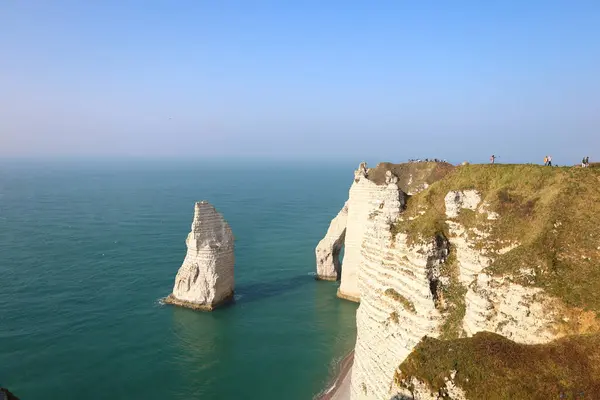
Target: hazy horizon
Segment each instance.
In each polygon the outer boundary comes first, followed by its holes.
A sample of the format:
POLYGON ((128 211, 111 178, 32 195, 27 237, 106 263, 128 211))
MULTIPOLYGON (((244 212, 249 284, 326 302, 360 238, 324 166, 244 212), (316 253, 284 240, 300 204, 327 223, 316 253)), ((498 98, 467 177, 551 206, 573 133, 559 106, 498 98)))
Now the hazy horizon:
POLYGON ((552 155, 554 163, 572 165, 586 155, 595 160, 594 150, 600 143, 600 80, 596 71, 600 61, 600 3, 556 1, 505 2, 500 4, 421 2, 414 4, 386 1, 374 3, 330 1, 325 4, 313 1, 290 5, 267 1, 240 2, 105 2, 89 4, 60 0, 51 4, 12 2, 0 5, 0 157, 14 159, 173 159, 316 160, 348 162, 404 161, 409 158, 444 158, 450 161, 486 162, 492 153, 500 156, 498 162, 541 163, 544 155, 552 155))

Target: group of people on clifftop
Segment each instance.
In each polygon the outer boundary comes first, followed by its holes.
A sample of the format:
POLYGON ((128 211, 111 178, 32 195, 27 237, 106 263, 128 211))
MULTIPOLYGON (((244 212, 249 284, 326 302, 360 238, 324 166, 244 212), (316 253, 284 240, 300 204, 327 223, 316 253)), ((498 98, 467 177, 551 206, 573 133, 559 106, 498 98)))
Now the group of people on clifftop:
MULTIPOLYGON (((582 159, 581 166, 582 168, 589 167, 589 156, 587 156, 582 159)), ((547 166, 552 166, 552 156, 545 156, 544 159, 544 165, 547 166)), ((495 159, 496 161, 497 156, 491 154, 490 159, 490 164, 495 164, 495 159)))
POLYGON ((408 162, 410 163, 429 162, 441 162, 445 163, 448 161, 444 160, 435 158, 432 159, 426 158, 424 159, 409 159, 408 162))

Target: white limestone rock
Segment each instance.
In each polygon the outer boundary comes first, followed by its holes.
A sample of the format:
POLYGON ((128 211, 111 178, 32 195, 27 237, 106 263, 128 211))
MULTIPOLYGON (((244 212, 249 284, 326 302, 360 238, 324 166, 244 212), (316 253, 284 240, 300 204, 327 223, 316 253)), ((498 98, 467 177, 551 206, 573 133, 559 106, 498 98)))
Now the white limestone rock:
POLYGON ((556 338, 559 328, 557 315, 552 311, 556 309, 556 301, 544 293, 543 289, 532 287, 525 287, 511 282, 501 277, 494 277, 481 272, 475 281, 471 284, 465 297, 466 309, 463 325, 466 335, 471 336, 482 331, 488 331, 497 333, 519 343, 532 344, 546 343, 556 338))
POLYGON ((346 202, 336 217, 332 220, 325 236, 319 243, 316 248, 317 272, 317 279, 328 280, 339 280, 341 273, 341 264, 339 259, 339 255, 344 243, 345 238, 348 213, 348 202, 346 202))
POLYGON ((354 181, 357 182, 361 180, 363 178, 367 178, 368 174, 367 162, 361 162, 359 165, 358 169, 354 172, 354 177, 355 175, 354 181))
MULTIPOLYGON (((347 210, 345 235, 343 239, 344 251, 344 258, 341 270, 341 281, 337 296, 359 303, 360 297, 358 286, 358 272, 362 258, 361 247, 365 238, 365 233, 378 215, 382 215, 383 211, 387 210, 383 221, 389 231, 392 224, 396 222, 398 214, 404 206, 407 195, 398 187, 399 177, 387 169, 384 181, 369 176, 374 171, 368 168, 366 163, 362 162, 354 173, 354 180, 349 191, 349 196, 346 206, 347 210)), ((332 221, 330 230, 319 244, 316 250, 317 262, 317 277, 333 277, 336 264, 335 256, 329 260, 333 254, 333 245, 338 246, 343 218, 343 212, 332 221)), ((425 183, 413 189, 413 194, 429 186, 425 183)), ((408 178, 409 186, 414 185, 412 172, 408 178)), ((375 168, 381 169, 381 165, 375 168)))
POLYGON ((447 249, 440 252, 440 243, 434 242, 409 246, 407 234, 397 233, 393 238, 390 222, 395 222, 404 208, 405 196, 398 189, 392 174, 387 174, 387 185, 382 192, 380 205, 375 208, 378 212, 366 227, 361 248, 361 257, 358 275, 358 285, 360 296, 360 305, 357 311, 357 337, 351 381, 351 399, 365 399, 390 398, 395 393, 392 386, 395 370, 398 366, 425 335, 436 337, 442 317, 436 306, 431 284, 437 259, 447 257, 447 249))
POLYGON ((349 192, 347 224, 345 240, 345 248, 340 287, 338 293, 339 297, 358 302, 360 298, 358 286, 358 271, 362 259, 361 248, 366 231, 376 216, 382 214, 384 203, 390 206, 393 202, 392 211, 386 213, 387 228, 389 232, 389 224, 394 221, 404 202, 404 195, 395 183, 399 180, 389 170, 386 174, 385 184, 379 185, 368 179, 368 169, 364 161, 355 172, 355 178, 349 192), (395 215, 393 210, 395 208, 395 215))
POLYGON ((475 244, 470 240, 464 227, 456 222, 449 220, 445 222, 448 224, 450 236, 449 238, 455 251, 459 268, 459 277, 461 282, 465 287, 469 285, 483 269, 491 265, 492 259, 487 256, 480 251, 475 249, 475 244))
POLYGON ((479 194, 476 190, 465 190, 463 191, 450 191, 445 197, 446 214, 448 218, 457 218, 462 208, 465 209, 475 210, 480 202, 481 202, 481 198, 479 194))
POLYGON ((173 292, 164 302, 168 303, 203 310, 210 310, 233 299, 234 287, 234 238, 230 226, 211 204, 205 201, 195 203, 195 210, 191 230, 187 237, 186 243, 188 250, 185 258, 176 276, 173 292))
MULTIPOLYGON (((481 331, 496 332, 519 343, 545 343, 561 336, 553 311, 556 301, 539 289, 520 286, 510 281, 492 277, 485 272, 497 256, 519 245, 515 242, 499 250, 484 250, 477 245, 491 244, 487 226, 466 228, 454 220, 464 208, 490 214, 489 206, 483 205, 483 211, 477 210, 482 200, 477 191, 452 191, 445 197, 449 237, 433 237, 429 242, 409 244, 406 233, 399 232, 393 239, 389 227, 389 222, 401 216, 403 206, 392 192, 392 185, 381 187, 368 186, 359 179, 353 186, 354 196, 370 200, 373 218, 367 219, 359 249, 357 275, 360 303, 357 313, 357 336, 351 382, 351 400, 381 398, 408 398, 421 399, 438 398, 426 386, 412 381, 416 389, 410 398, 394 382, 395 371, 424 336, 439 337, 440 329, 447 315, 442 304, 436 304, 436 288, 447 284, 448 276, 440 276, 440 266, 447 260, 449 248, 454 252, 458 275, 458 282, 468 290, 465 299, 466 311, 462 325, 464 336, 471 336, 481 331), (389 288, 393 290, 393 296, 386 295, 389 288)), ((457 399, 464 399, 464 393, 449 380, 445 389, 457 399)), ((346 254, 355 250, 356 243, 346 239, 346 254)), ((347 237, 354 227, 349 216, 347 237)), ((499 215, 492 215, 488 223, 494 224, 499 215)), ((385 183, 391 184, 394 178, 390 177, 385 183)), ((350 214, 353 203, 349 202, 350 214)))
POLYGON ((365 234, 365 239, 362 248, 363 257, 359 274, 360 305, 357 311, 357 337, 351 381, 351 399, 390 399, 395 393, 394 376, 395 370, 424 336, 436 337, 443 317, 436 307, 430 280, 435 279, 431 272, 437 257, 445 257, 435 241, 425 244, 409 246, 406 233, 399 233, 392 239, 384 212, 376 218, 365 234), (393 291, 397 296, 387 294, 393 291))

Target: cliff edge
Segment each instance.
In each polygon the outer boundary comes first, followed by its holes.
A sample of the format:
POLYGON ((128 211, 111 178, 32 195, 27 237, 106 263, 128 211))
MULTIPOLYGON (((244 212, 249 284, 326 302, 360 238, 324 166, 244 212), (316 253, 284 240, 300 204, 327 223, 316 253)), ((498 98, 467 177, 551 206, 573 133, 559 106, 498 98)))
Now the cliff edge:
POLYGON ((450 172, 454 167, 447 163, 427 162, 402 164, 380 163, 374 168, 368 168, 367 163, 362 162, 354 173, 354 180, 349 191, 349 198, 338 214, 332 221, 326 235, 317 246, 316 250, 317 266, 317 278, 327 280, 341 280, 338 296, 351 301, 360 302, 360 296, 358 286, 358 271, 361 260, 361 244, 368 225, 383 204, 396 204, 397 210, 392 212, 399 212, 404 204, 406 196, 418 193, 450 172), (344 245, 345 251, 343 266, 339 260, 340 251, 344 245))
MULTIPOLYGON (((467 399, 492 398, 530 399, 570 397, 578 390, 596 393, 600 379, 598 340, 600 299, 600 171, 594 169, 545 167, 532 165, 466 165, 451 169, 435 181, 410 194, 398 187, 398 182, 408 182, 401 169, 397 177, 390 167, 387 180, 362 195, 362 210, 367 216, 360 239, 349 242, 348 237, 358 222, 350 218, 353 202, 349 199, 345 254, 354 254, 356 293, 361 302, 357 312, 357 337, 351 381, 352 399, 427 399, 444 398, 467 399), (528 365, 546 380, 523 378, 519 385, 512 385, 524 373, 523 365, 528 365), (398 195, 392 194, 394 180, 398 195)), ((343 287, 347 262, 343 260, 340 292, 343 287)))

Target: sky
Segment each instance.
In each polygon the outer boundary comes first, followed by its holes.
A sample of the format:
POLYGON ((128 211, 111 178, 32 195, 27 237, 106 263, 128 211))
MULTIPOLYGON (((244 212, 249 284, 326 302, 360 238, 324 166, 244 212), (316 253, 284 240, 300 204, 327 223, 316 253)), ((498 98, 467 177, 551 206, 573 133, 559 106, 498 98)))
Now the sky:
POLYGON ((552 155, 555 163, 573 164, 586 155, 600 159, 600 2, 596 1, 350 1, 256 1, 252 0, 186 1, 31 1, 5 0, 0 3, 0 157, 262 158, 312 160, 359 159, 398 162, 411 158, 442 158, 455 161, 483 162, 496 153, 499 162, 542 162, 544 155, 552 155))

